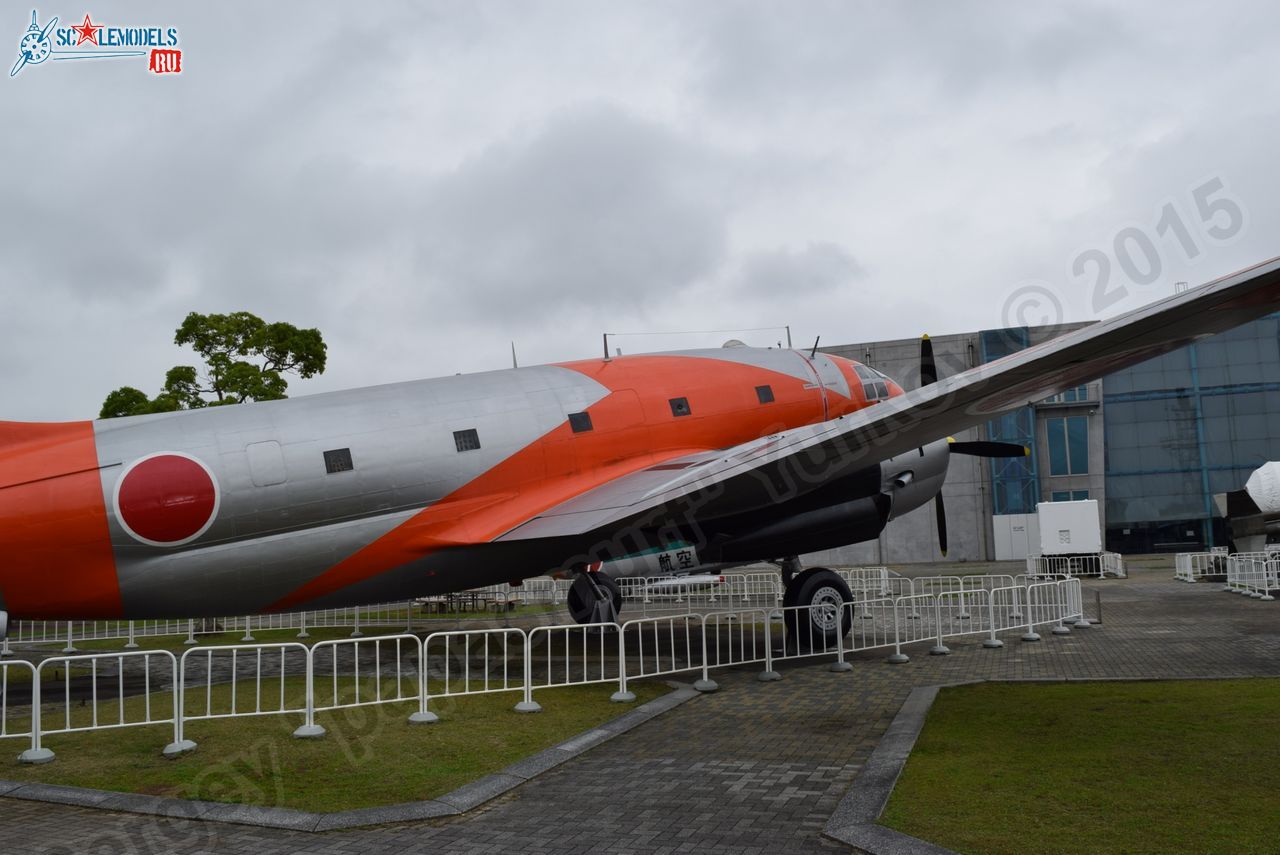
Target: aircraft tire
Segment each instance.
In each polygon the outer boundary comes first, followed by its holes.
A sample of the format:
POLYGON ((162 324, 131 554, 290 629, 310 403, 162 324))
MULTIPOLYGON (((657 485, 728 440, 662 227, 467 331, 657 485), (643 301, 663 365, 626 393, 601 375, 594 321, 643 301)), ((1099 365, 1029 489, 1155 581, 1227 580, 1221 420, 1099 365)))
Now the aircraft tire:
MULTIPOLYGON (((575 579, 574 584, 570 586, 566 600, 571 617, 579 624, 592 623, 594 614, 594 603, 587 579, 575 579)), ((623 603, 623 597, 617 583, 605 573, 581 574, 585 577, 589 575, 597 587, 609 595, 612 601, 614 617, 619 616, 623 603)))
POLYGON ((837 643, 839 629, 848 634, 852 625, 851 614, 845 605, 854 601, 847 585, 839 575, 825 568, 812 568, 795 577, 784 596, 784 605, 812 607, 809 611, 794 610, 784 611, 784 621, 788 648, 808 650, 834 649, 837 643), (840 619, 840 609, 844 609, 844 618, 840 619))

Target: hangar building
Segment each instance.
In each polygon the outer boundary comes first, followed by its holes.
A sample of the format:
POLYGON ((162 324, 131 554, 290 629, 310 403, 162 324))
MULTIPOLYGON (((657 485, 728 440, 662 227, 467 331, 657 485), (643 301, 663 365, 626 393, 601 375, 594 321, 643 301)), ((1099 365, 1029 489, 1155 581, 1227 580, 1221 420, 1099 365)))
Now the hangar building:
MULTIPOLYGON (((1033 453, 1026 459, 994 460, 955 455, 945 488, 950 560, 990 560, 1009 556, 1007 544, 999 549, 996 541, 1007 536, 1005 518, 1034 513, 1038 502, 1089 498, 1098 500, 1107 549, 1125 554, 1192 551, 1227 545, 1226 522, 1217 516, 1212 495, 1242 488, 1252 471, 1266 461, 1280 459, 1280 313, 1110 375, 957 435, 957 439, 987 439, 1026 444, 1033 453)), ((805 557, 808 563, 877 564, 940 561, 932 505, 890 522, 878 540, 805 557)), ((932 338, 940 376, 944 377, 1084 326, 1084 324, 987 330, 932 338)), ((911 389, 919 384, 919 340, 910 339, 831 346, 822 350, 869 364, 911 389)))

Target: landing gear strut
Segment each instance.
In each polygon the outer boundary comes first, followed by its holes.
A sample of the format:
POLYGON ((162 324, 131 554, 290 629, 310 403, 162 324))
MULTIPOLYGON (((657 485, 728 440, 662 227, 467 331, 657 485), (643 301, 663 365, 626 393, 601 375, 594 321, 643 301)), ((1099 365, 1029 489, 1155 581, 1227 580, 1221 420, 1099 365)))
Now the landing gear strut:
POLYGON ((787 579, 788 564, 798 570, 799 562, 795 559, 790 559, 782 565, 786 586, 784 596, 784 621, 788 643, 797 645, 800 649, 821 650, 835 647, 840 636, 849 634, 852 624, 852 595, 843 578, 827 568, 810 568, 787 579))
POLYGON ((615 581, 606 574, 599 572, 581 572, 575 577, 567 596, 568 609, 575 622, 582 624, 615 622, 622 607, 623 597, 615 581))

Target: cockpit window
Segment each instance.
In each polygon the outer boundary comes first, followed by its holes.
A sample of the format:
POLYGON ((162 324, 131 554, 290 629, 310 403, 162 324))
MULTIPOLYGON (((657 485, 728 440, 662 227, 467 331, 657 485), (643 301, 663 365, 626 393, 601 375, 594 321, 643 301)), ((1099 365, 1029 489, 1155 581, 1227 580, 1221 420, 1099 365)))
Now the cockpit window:
POLYGON ((888 378, 876 370, 861 364, 856 364, 855 369, 858 376, 863 382, 864 395, 868 401, 877 401, 889 398, 888 378))

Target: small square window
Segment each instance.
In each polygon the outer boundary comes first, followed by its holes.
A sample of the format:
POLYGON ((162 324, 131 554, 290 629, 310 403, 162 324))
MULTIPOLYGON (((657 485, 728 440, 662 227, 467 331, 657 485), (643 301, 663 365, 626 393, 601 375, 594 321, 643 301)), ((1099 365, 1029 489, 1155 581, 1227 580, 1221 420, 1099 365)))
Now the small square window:
POLYGON ((460 431, 455 431, 453 434, 457 451, 462 452, 481 449, 481 446, 476 429, 468 429, 460 431))
POLYGON ((759 403, 764 404, 774 402, 775 398, 771 386, 768 385, 756 386, 756 392, 759 403))
POLYGON ((324 451, 323 454, 327 474, 332 474, 340 472, 352 471, 354 467, 351 453, 349 447, 340 449, 324 451))
POLYGON ((685 416, 690 415, 691 411, 687 398, 686 397, 672 398, 669 402, 673 416, 685 416))
POLYGON ((586 412, 570 413, 568 417, 572 431, 575 433, 585 432, 593 430, 593 426, 590 414, 586 412))

